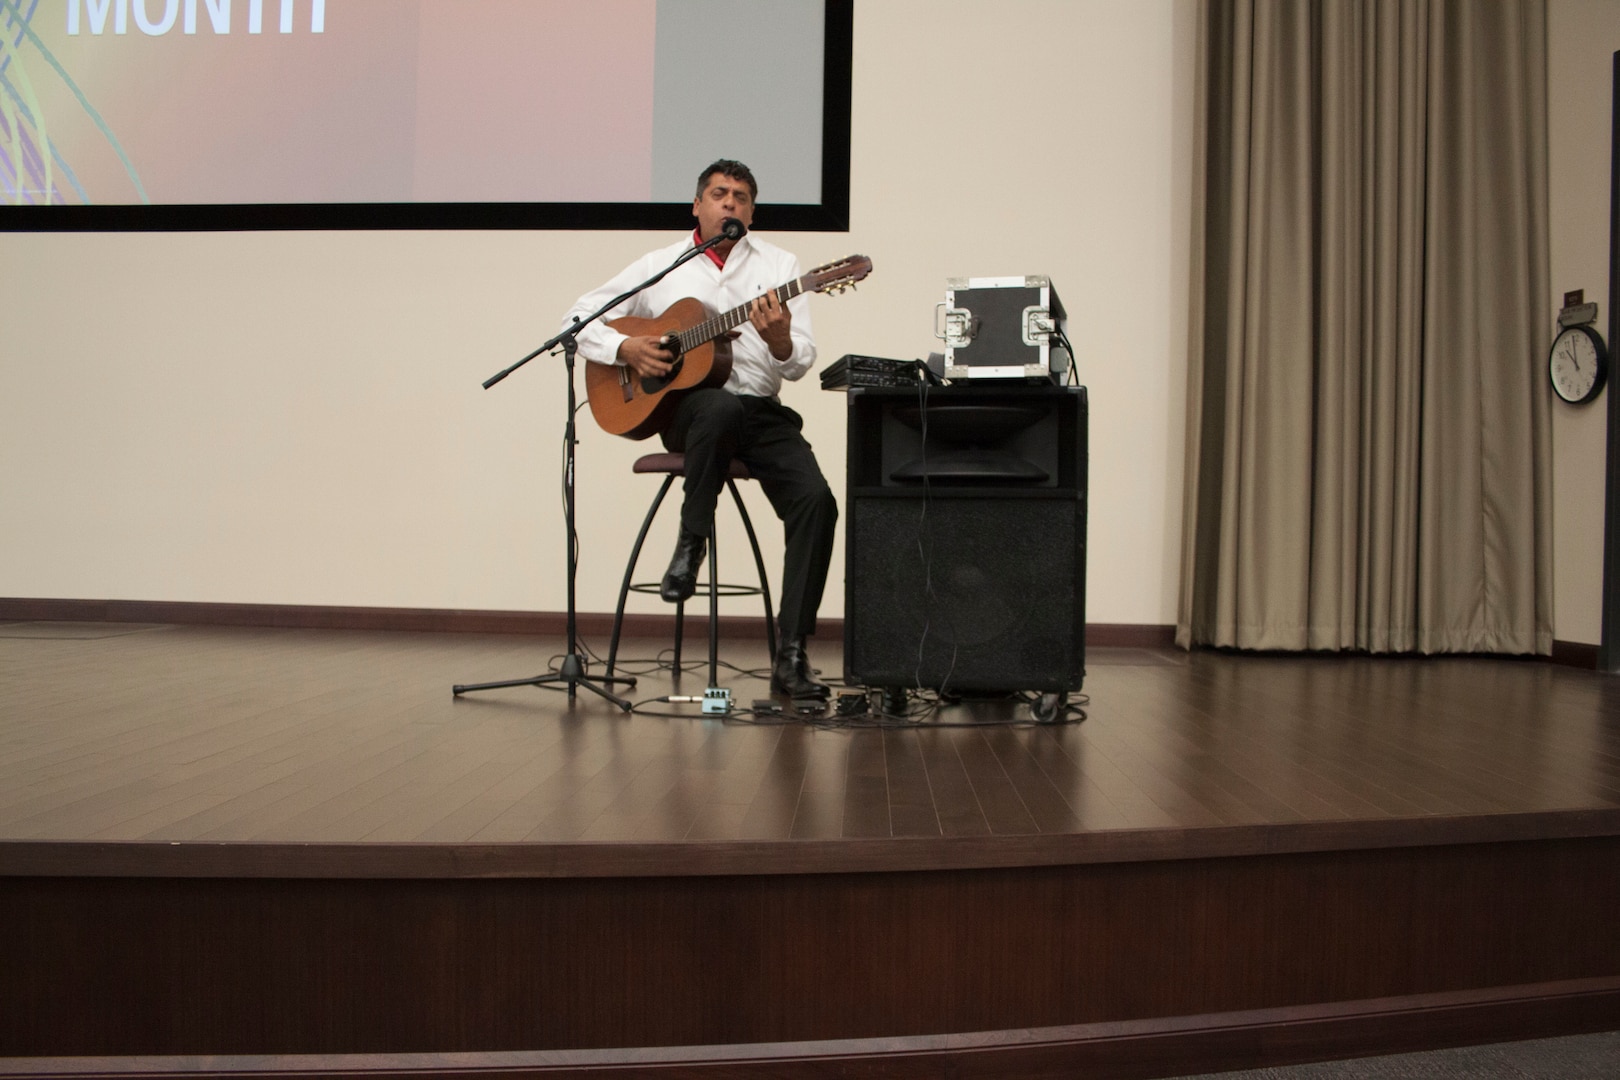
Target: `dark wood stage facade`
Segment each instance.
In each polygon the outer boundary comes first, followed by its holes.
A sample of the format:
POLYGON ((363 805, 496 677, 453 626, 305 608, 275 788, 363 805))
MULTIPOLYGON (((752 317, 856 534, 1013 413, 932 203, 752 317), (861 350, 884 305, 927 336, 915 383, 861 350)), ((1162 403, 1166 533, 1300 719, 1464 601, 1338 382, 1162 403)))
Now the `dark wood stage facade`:
MULTIPOLYGON (((1089 644, 1084 721, 1036 725, 1018 703, 974 700, 891 726, 698 717, 696 705, 625 715, 598 699, 520 687, 453 700, 451 685, 544 672, 560 644, 535 636, 14 620, 0 625, 0 1074, 732 1077, 1148 1077, 1620 1027, 1620 682, 1588 671, 1536 661, 1237 655, 1089 644)), ((744 705, 766 693, 763 644, 727 639, 722 680, 744 705)), ((644 675, 633 699, 702 692, 706 664, 644 675)), ((815 661, 836 674, 837 646, 820 645, 815 661)), ((625 652, 648 658, 664 643, 645 638, 625 652)))

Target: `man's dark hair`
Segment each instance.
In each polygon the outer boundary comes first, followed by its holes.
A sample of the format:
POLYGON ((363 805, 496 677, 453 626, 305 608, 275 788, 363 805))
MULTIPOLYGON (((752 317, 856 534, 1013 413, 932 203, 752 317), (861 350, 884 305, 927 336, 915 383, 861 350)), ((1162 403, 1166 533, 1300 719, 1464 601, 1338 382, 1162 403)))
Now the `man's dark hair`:
POLYGON ((719 159, 708 166, 700 176, 696 190, 696 198, 701 199, 709 181, 713 175, 718 174, 746 183, 750 189, 750 199, 757 202, 758 186, 752 171, 742 162, 730 159, 719 159))

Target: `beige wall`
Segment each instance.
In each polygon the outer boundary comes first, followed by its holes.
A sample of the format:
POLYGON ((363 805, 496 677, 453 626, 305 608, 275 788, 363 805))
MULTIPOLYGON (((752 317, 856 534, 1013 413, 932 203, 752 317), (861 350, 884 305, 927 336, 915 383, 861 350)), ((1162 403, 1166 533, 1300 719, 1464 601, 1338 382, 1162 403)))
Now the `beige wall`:
MULTIPOLYGON (((1599 303, 1598 331, 1608 335, 1609 203, 1613 54, 1620 49, 1620 0, 1551 0, 1549 7, 1549 94, 1550 288, 1547 341, 1550 346, 1564 292, 1583 288, 1587 300, 1599 303)), ((1560 640, 1596 644, 1601 638, 1600 616, 1607 395, 1618 391, 1612 370, 1610 388, 1595 403, 1578 407, 1554 401, 1553 429, 1555 466, 1554 509, 1555 633, 1560 640)), ((1613 355, 1618 343, 1608 342, 1613 355)))
MULTIPOLYGON (((666 236, 646 233, 0 234, 0 274, 6 282, 0 365, 0 596, 559 610, 565 606, 559 470, 564 384, 560 362, 542 358, 488 392, 478 384, 549 336, 573 298, 666 236)), ((1093 403, 1090 618, 1114 623, 1173 621, 1185 331, 1188 114, 1191 102, 1191 8, 1185 2, 864 0, 856 8, 851 232, 780 235, 809 266, 857 250, 875 259, 875 275, 853 295, 812 301, 824 363, 848 351, 913 358, 933 349, 932 313, 948 276, 1049 273, 1063 297, 1093 403)), ((580 452, 581 610, 611 610, 623 560, 654 483, 629 477, 629 462, 647 447, 605 435, 584 419, 580 452)), ((841 488, 844 397, 821 392, 814 375, 789 391, 829 476, 841 488)), ((842 614, 842 551, 824 614, 842 614)), ((658 573, 675 523, 670 514, 649 558, 658 573)), ((752 505, 774 539, 776 523, 757 491, 752 505)), ((735 572, 741 538, 721 538, 735 572)))
MULTIPOLYGON (((563 381, 559 362, 541 358, 490 392, 478 384, 546 338, 574 296, 664 238, 664 233, 0 234, 0 273, 7 284, 0 337, 0 595, 543 610, 565 606, 559 474, 563 381)), ((862 0, 857 4, 851 232, 780 236, 810 265, 857 250, 875 259, 875 275, 853 295, 813 301, 824 363, 848 351, 908 357, 930 352, 933 307, 948 276, 1049 273, 1064 299, 1093 409, 1088 618, 1094 622, 1165 624, 1175 619, 1184 398, 1193 0, 862 0)), ((1564 289, 1606 297, 1609 57, 1620 44, 1620 0, 1551 0, 1552 275, 1548 327, 1564 289)), ((1556 412, 1557 637, 1596 642, 1602 499, 1603 408, 1556 412)), ((644 446, 605 435, 583 420, 580 469, 581 609, 610 611, 623 559, 653 484, 627 472, 644 446)), ((789 392, 836 487, 843 470, 843 397, 820 392, 813 376, 789 392)), ((671 514, 654 540, 648 570, 657 573, 674 526, 671 514)), ((768 544, 780 534, 757 491, 750 497, 768 544)), ((841 550, 824 614, 841 615, 841 550)), ((741 570, 739 534, 721 538, 729 570, 741 570)))

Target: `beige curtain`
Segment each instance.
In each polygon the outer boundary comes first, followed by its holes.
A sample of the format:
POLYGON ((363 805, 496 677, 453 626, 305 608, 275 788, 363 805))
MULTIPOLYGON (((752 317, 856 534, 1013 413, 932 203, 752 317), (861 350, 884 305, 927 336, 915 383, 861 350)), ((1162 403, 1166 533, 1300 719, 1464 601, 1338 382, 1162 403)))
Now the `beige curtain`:
POLYGON ((1547 310, 1545 3, 1486 0, 1205 0, 1200 11, 1188 457, 1179 642, 1253 649, 1541 653, 1551 652, 1550 400, 1543 363, 1552 328, 1547 310))

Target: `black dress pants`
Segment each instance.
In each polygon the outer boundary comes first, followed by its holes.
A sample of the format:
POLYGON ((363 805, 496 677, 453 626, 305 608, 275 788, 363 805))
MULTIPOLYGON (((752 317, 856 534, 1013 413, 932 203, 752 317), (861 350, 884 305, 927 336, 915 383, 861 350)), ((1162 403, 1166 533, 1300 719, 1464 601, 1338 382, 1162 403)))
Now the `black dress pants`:
POLYGON ((733 458, 741 460, 759 483, 785 527, 785 549, 778 624, 783 639, 813 635, 830 564, 838 512, 836 500, 802 432, 803 420, 795 411, 770 398, 736 395, 719 388, 704 388, 685 394, 662 438, 667 449, 686 454, 682 524, 689 532, 707 535, 713 523, 716 504, 733 458))

